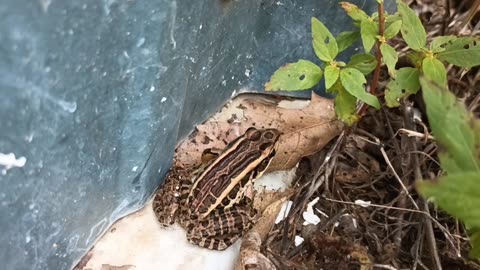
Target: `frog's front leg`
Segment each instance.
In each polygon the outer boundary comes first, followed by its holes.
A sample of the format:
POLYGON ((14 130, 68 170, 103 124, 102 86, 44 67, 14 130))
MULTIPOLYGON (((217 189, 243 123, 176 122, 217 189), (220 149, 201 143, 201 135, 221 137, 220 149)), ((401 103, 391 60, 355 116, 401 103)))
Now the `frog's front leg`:
POLYGON ((201 220, 198 220, 195 225, 191 225, 187 230, 187 238, 190 243, 206 248, 214 250, 224 250, 240 238, 245 232, 251 228, 256 217, 256 212, 251 207, 245 206, 232 206, 231 208, 225 209, 217 209, 213 211, 207 216, 201 220))

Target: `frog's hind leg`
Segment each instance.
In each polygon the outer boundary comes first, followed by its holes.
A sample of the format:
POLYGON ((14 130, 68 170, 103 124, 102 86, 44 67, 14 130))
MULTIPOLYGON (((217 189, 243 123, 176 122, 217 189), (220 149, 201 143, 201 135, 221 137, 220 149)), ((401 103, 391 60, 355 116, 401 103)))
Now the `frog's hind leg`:
POLYGON ((226 209, 218 209, 213 211, 201 221, 197 222, 196 226, 190 226, 187 232, 187 238, 190 243, 206 248, 214 250, 224 250, 238 240, 242 236, 244 232, 252 227, 255 216, 255 212, 249 207, 236 206, 226 209))

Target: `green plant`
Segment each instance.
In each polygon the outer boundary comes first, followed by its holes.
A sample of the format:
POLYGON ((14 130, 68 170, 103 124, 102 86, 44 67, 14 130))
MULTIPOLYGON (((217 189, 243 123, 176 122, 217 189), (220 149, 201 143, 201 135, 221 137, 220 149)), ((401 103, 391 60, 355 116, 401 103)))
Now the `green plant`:
POLYGON ((446 63, 468 69, 480 65, 480 37, 439 36, 434 38, 427 44, 427 34, 419 18, 402 0, 396 0, 398 11, 392 15, 383 10, 383 0, 378 0, 378 12, 370 16, 353 4, 341 1, 341 6, 351 18, 358 31, 344 32, 334 37, 324 24, 313 17, 311 22, 314 53, 324 63, 321 67, 307 60, 303 60, 285 65, 277 70, 265 86, 266 91, 284 90, 289 91, 310 89, 319 83, 323 77, 326 91, 335 95, 335 110, 338 118, 349 125, 356 124, 368 106, 378 109, 382 106, 378 97, 384 94, 384 104, 388 107, 397 107, 406 97, 417 93, 421 88, 427 109, 427 114, 433 134, 443 150, 439 155, 442 168, 447 174, 436 181, 425 181, 418 184, 419 191, 425 196, 434 198, 437 204, 451 214, 461 219, 470 230, 472 247, 471 255, 480 259, 480 124, 448 90, 446 63), (397 51, 389 44, 389 40, 400 34, 408 47, 407 57, 412 66, 395 69, 399 57, 397 51), (343 51, 354 44, 360 38, 365 52, 353 55, 347 63, 336 60, 337 56, 343 51), (380 72, 382 65, 386 66, 390 77, 384 93, 377 93, 380 72), (374 72, 369 82, 370 92, 366 92, 367 75, 374 72), (358 110, 357 106, 359 102, 364 103, 358 110), (370 53, 375 46, 374 54, 370 53))

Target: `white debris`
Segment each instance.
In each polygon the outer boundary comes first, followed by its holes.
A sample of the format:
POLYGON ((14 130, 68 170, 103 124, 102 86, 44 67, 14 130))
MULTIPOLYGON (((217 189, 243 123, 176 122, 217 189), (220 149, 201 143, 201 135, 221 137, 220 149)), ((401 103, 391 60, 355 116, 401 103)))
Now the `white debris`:
POLYGON ((138 168, 138 166, 134 166, 132 169, 133 172, 136 172, 138 168))
POLYGON ((293 202, 289 200, 283 203, 281 208, 279 212, 275 221, 275 225, 276 224, 280 223, 283 219, 285 219, 288 214, 290 210, 292 205, 293 205, 293 202))
POLYGON ((5 167, 2 171, 3 174, 6 174, 6 171, 14 167, 22 167, 24 166, 26 162, 26 158, 22 156, 17 159, 14 153, 5 154, 1 153, 0 154, 0 165, 2 165, 5 167))
POLYGON ((168 99, 166 97, 162 97, 161 102, 162 103, 166 101, 168 99))
POLYGON ((294 240, 295 242, 295 246, 298 246, 304 242, 304 238, 303 238, 300 236, 296 235, 294 240))
POLYGON ((303 224, 303 225, 307 225, 311 224, 316 225, 321 221, 319 217, 314 213, 313 209, 313 205, 314 205, 318 202, 319 198, 320 197, 317 197, 309 203, 307 205, 306 210, 302 215, 305 221, 303 224))
POLYGON ((356 200, 355 199, 355 204, 365 208, 369 207, 371 204, 371 202, 370 201, 356 200))
POLYGON ((321 214, 323 216, 327 218, 329 217, 327 214, 317 208, 314 209, 321 214))
POLYGON ((305 220, 303 224, 304 226, 309 224, 316 225, 321 221, 319 217, 313 213, 309 212, 306 211, 305 213, 304 211, 302 215, 304 219, 305 220))

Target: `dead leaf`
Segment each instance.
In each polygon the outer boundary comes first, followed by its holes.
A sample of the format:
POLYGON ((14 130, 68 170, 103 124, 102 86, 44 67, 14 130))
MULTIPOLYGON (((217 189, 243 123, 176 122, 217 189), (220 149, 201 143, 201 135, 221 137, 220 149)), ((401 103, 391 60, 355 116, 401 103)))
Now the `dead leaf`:
POLYGON ((266 193, 261 201, 265 205, 267 205, 261 216, 252 229, 247 232, 243 239, 240 251, 240 256, 236 263, 235 268, 237 270, 251 269, 260 270, 272 270, 276 269, 273 263, 265 256, 261 252, 260 248, 262 243, 265 239, 273 226, 276 218, 282 206, 295 191, 291 189, 280 193, 278 192, 266 193))
POLYGON ((285 170, 293 168, 302 156, 307 156, 318 151, 341 132, 343 124, 336 119, 332 100, 326 99, 312 94, 312 101, 284 99, 279 102, 277 98, 261 95, 248 94, 239 96, 222 108, 220 112, 213 116, 203 124, 196 127, 196 131, 177 148, 176 159, 179 163, 185 166, 197 165, 201 159, 201 155, 204 150, 210 148, 224 148, 226 144, 244 133, 249 127, 266 128, 277 128, 283 133, 279 141, 276 155, 270 165, 268 171, 285 170))

